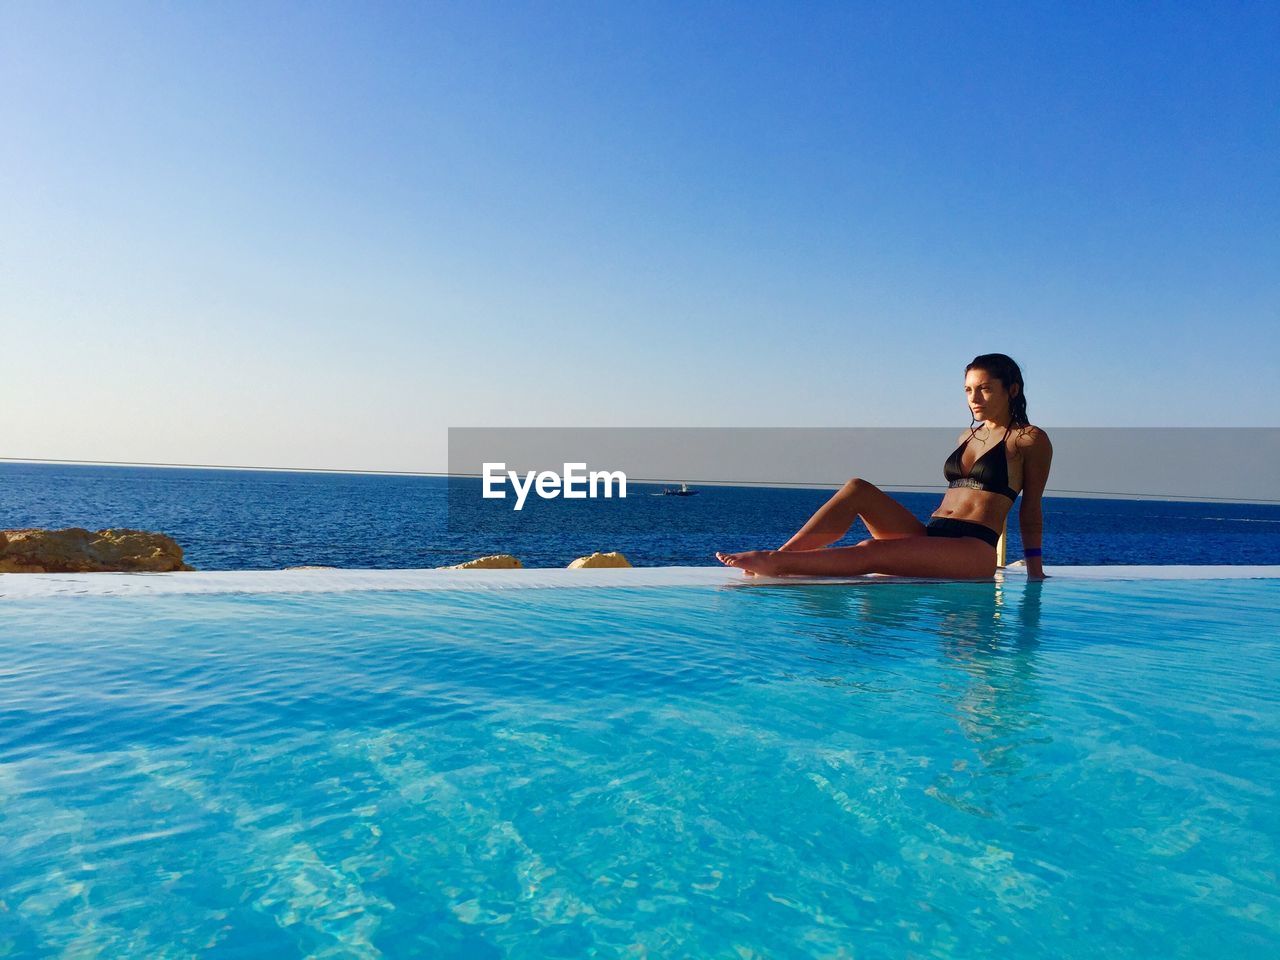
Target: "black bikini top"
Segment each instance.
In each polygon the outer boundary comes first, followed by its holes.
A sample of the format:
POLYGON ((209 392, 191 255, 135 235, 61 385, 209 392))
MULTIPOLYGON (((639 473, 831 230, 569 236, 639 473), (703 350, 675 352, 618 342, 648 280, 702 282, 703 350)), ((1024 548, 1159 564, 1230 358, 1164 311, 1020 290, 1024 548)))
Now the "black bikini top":
POLYGON ((963 476, 962 452, 977 431, 976 427, 970 434, 945 462, 944 473, 950 488, 966 487, 1005 495, 1015 501, 1019 493, 1009 487, 1008 468, 1005 445, 1009 430, 1007 427, 1001 443, 980 456, 971 469, 968 477, 963 476))

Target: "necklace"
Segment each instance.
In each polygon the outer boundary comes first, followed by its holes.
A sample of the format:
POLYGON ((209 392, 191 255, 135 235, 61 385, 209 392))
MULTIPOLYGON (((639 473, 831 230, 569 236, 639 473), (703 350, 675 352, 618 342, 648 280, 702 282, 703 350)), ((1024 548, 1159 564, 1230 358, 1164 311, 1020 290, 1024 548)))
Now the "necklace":
MULTIPOLYGON (((974 433, 974 437, 984 443, 985 443, 988 438, 994 436, 994 430, 984 426, 976 431, 974 433)), ((1006 433, 1008 432, 1008 428, 1006 428, 1006 433)))

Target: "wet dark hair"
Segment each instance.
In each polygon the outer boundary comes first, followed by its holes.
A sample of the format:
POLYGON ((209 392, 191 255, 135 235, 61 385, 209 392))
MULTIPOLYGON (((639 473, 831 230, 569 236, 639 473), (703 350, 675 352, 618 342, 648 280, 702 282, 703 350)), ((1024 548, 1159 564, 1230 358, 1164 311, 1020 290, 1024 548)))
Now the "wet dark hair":
POLYGON ((1017 384, 1019 388, 1017 395, 1010 397, 1011 427, 1025 427, 1030 425, 1028 419, 1023 375, 1017 363, 1008 355, 997 353, 978 355, 965 367, 965 373, 975 369, 983 371, 1001 381, 1007 392, 1013 384, 1017 384))

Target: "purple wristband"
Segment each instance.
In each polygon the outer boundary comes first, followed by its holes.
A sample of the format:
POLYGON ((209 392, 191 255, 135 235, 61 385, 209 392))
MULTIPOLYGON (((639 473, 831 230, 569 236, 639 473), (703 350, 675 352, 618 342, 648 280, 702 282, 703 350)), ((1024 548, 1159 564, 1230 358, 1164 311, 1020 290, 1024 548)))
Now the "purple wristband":
POLYGON ((1030 558, 1033 557, 1042 557, 1042 548, 1024 548, 1024 557, 1030 558))

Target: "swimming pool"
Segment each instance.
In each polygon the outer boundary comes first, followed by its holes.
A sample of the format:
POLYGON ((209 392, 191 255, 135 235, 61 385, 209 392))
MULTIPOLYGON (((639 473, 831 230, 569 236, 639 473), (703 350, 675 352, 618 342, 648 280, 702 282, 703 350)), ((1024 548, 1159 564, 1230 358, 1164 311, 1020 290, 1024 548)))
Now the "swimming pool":
POLYGON ((1011 575, 996 583, 730 584, 715 570, 668 582, 652 570, 627 588, 599 589, 615 572, 603 578, 547 578, 544 589, 496 589, 520 578, 480 575, 462 590, 378 577, 276 578, 274 592, 203 592, 200 576, 4 579, 0 652, 0 955, 172 957, 904 957, 1260 956, 1280 948, 1276 863, 1280 832, 1280 579, 1053 579, 1040 586, 1011 575))

